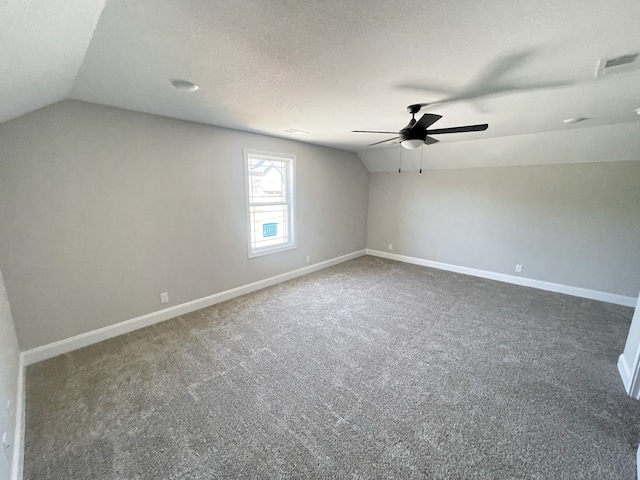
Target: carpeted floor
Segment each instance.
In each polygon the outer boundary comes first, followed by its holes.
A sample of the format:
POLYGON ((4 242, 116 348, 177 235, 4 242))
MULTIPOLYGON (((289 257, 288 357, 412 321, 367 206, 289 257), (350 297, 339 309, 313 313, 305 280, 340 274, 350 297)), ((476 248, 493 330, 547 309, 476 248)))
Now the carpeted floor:
POLYGON ((635 479, 635 454, 640 432, 640 404, 626 397, 616 369, 617 356, 622 352, 633 309, 486 280, 367 256, 31 366, 27 374, 25 479, 67 479, 353 478, 508 479, 635 479))

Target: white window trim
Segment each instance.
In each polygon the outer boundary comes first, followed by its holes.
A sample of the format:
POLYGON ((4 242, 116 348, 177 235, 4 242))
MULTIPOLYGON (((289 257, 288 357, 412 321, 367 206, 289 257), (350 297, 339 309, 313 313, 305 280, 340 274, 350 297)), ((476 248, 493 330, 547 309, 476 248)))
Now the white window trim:
POLYGON ((247 238, 248 258, 253 258, 294 249, 297 249, 296 220, 296 211, 295 204, 296 194, 295 189, 296 159, 295 155, 284 154, 248 149, 243 149, 244 174, 245 182, 245 210, 247 230, 247 238), (253 250, 251 243, 251 233, 252 229, 250 211, 250 198, 251 186, 249 176, 249 157, 254 155, 267 159, 279 161, 288 161, 290 166, 290 175, 288 176, 290 199, 289 204, 290 210, 288 226, 289 230, 288 233, 289 239, 289 243, 273 246, 269 246, 253 250))

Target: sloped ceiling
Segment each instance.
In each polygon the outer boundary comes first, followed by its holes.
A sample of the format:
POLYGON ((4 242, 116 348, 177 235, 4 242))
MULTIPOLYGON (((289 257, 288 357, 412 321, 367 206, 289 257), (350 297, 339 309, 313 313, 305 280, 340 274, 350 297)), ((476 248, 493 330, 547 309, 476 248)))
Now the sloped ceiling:
POLYGON ((0 0, 0 122, 11 119, 68 97, 76 77, 104 5, 105 0, 0 0))
POLYGON ((350 133, 354 129, 398 131, 410 118, 405 109, 409 103, 433 103, 424 109, 444 116, 434 127, 489 123, 487 132, 439 136, 442 143, 568 130, 620 124, 640 124, 640 70, 595 79, 598 60, 640 51, 640 3, 636 0, 609 2, 579 0, 520 2, 501 0, 413 0, 344 2, 335 0, 297 2, 280 0, 107 0, 103 10, 102 2, 55 0, 44 9, 36 2, 10 2, 4 8, 0 40, 9 47, 9 62, 2 65, 0 89, 3 121, 64 97, 170 117, 264 133, 359 152, 376 152, 377 157, 397 156, 397 146, 366 147, 390 135, 350 133), (191 94, 174 90, 169 81, 182 78, 197 83, 201 89, 191 94), (585 117, 583 122, 569 125, 562 122, 568 117, 585 117), (298 136, 283 132, 290 127, 310 133, 298 136))

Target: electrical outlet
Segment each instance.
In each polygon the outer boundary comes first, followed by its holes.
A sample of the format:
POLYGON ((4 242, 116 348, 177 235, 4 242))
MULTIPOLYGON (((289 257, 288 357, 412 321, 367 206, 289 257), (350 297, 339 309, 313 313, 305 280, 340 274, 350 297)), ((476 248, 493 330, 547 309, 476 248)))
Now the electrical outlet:
POLYGON ((518 273, 522 272, 522 265, 518 264, 515 267, 515 272, 519 272, 518 273))
POLYGON ((169 301, 169 297, 167 292, 165 292, 160 294, 160 300, 162 304, 168 303, 169 301))
POLYGON ((388 248, 389 250, 393 250, 393 244, 389 244, 388 248))
POLYGON ((311 261, 311 257, 312 256, 308 255, 306 257, 306 263, 309 263, 311 261))

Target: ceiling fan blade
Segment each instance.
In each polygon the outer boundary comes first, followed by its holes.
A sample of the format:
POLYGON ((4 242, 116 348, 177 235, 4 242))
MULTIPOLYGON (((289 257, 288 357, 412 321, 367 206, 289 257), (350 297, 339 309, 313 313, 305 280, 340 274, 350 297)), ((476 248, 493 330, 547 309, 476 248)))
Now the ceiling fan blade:
POLYGON ((438 129, 428 130, 426 132, 427 135, 439 134, 460 133, 468 132, 483 131, 488 128, 488 124, 479 124, 477 125, 472 125, 456 127, 438 129))
POLYGON ((413 125, 412 129, 426 129, 441 118, 442 116, 436 114, 426 113, 413 125))
POLYGON ((395 140, 399 139, 399 137, 396 137, 388 139, 382 141, 370 144, 367 146, 373 146, 381 144, 395 140))
POLYGON ((440 142, 436 139, 428 136, 426 136, 424 142, 427 145, 429 145, 440 142))
POLYGON ((352 131, 352 133, 377 133, 392 134, 396 134, 399 132, 395 131, 394 132, 388 131, 364 131, 354 130, 356 131, 352 131))
POLYGON ((561 81, 540 82, 536 83, 524 84, 516 85, 518 84, 501 84, 498 91, 495 93, 505 93, 523 91, 532 90, 549 89, 561 87, 570 86, 576 83, 575 81, 561 81))
MULTIPOLYGON (((414 83, 404 83, 406 84, 401 84, 395 87, 397 89, 404 89, 415 90, 423 92, 428 92, 432 94, 441 95, 450 95, 454 93, 452 89, 443 85, 436 84, 414 83)), ((424 107, 424 106, 431 105, 431 102, 424 104, 418 104, 424 107)))
POLYGON ((529 58, 533 56, 534 51, 522 51, 496 58, 490 63, 473 79, 472 83, 473 85, 482 86, 492 85, 496 84, 496 80, 503 78, 511 71, 515 70, 529 58))

